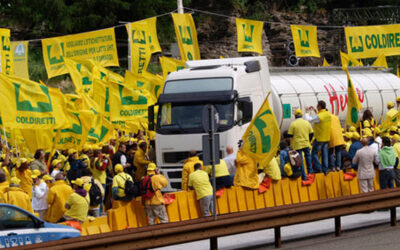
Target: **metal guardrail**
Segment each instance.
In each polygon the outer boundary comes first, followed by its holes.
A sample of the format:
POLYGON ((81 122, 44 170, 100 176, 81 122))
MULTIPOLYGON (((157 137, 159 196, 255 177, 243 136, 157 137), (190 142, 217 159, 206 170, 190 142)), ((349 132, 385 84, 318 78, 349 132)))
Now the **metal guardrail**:
POLYGON ((281 247, 281 241, 280 227, 309 222, 330 218, 335 218, 335 232, 336 236, 341 236, 341 228, 340 217, 357 213, 389 208, 391 216, 390 222, 392 226, 396 226, 396 206, 400 206, 400 189, 391 189, 369 193, 302 203, 229 214, 219 216, 215 222, 212 217, 185 221, 125 230, 70 239, 42 243, 21 247, 21 249, 98 249, 102 248, 125 249, 142 249, 158 247, 195 241, 199 240, 210 239, 210 249, 217 249, 217 237, 225 236, 254 231, 275 228, 275 247, 281 247))

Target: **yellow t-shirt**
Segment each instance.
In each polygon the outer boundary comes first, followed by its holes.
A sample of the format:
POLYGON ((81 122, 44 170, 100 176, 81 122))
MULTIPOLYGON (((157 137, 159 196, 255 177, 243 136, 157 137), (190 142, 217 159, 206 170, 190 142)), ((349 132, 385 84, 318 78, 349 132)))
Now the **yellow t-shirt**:
POLYGON ((321 142, 327 142, 330 140, 331 124, 331 115, 327 110, 323 109, 318 112, 318 115, 320 122, 314 124, 314 134, 316 141, 321 142))
MULTIPOLYGON (((216 178, 229 175, 229 173, 227 165, 225 161, 221 159, 220 162, 220 164, 215 165, 215 170, 216 178)), ((212 175, 212 165, 207 165, 209 166, 205 166, 205 170, 211 177, 212 175)))
POLYGON ((274 180, 279 180, 282 178, 281 175, 281 171, 276 157, 274 157, 268 164, 268 165, 263 168, 263 172, 274 180))
POLYGON ((66 202, 70 207, 71 208, 67 210, 64 215, 78 220, 81 221, 85 221, 88 213, 90 201, 90 198, 88 194, 87 194, 85 198, 80 195, 76 193, 72 193, 66 202))
POLYGON ((196 170, 196 171, 190 174, 189 177, 189 181, 188 185, 189 187, 193 187, 195 191, 197 200, 201 199, 202 198, 213 194, 213 190, 207 173, 205 171, 201 170, 196 170))
MULTIPOLYGON (((107 177, 106 170, 98 170, 96 167, 96 166, 94 166, 90 168, 94 179, 98 180, 101 184, 106 184, 106 179, 107 177)), ((95 158, 94 163, 94 165, 96 165, 99 160, 98 158, 95 158)), ((102 164, 102 161, 100 161, 100 164, 102 164)))
POLYGON ((292 141, 293 145, 292 146, 294 150, 297 150, 309 147, 311 147, 309 140, 309 134, 313 133, 313 130, 310 123, 302 118, 298 118, 293 122, 291 124, 288 131, 288 134, 293 136, 292 141))
POLYGON ((385 122, 391 119, 398 111, 396 109, 392 108, 389 110, 388 110, 385 116, 385 118, 384 122, 385 122))
POLYGON ((123 172, 118 174, 113 178, 113 183, 112 188, 117 187, 118 187, 117 196, 120 197, 125 197, 125 183, 128 179, 132 181, 133 183, 133 180, 131 176, 128 174, 123 172))

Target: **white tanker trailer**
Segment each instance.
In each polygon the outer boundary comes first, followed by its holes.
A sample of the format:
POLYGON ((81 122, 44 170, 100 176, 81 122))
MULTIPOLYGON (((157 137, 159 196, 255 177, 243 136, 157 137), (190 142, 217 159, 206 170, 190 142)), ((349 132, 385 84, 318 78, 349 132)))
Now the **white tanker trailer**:
MULTIPOLYGON (((294 110, 299 108, 305 111, 306 107, 316 105, 318 100, 324 100, 329 111, 339 116, 343 124, 346 118, 347 106, 347 78, 345 72, 338 67, 268 68, 266 57, 243 57, 237 58, 193 61, 187 61, 185 69, 169 74, 166 80, 163 92, 158 100, 159 111, 155 127, 156 135, 156 152, 157 164, 169 180, 168 191, 174 191, 180 188, 182 166, 191 149, 201 152, 203 131, 202 120, 202 109, 207 104, 213 104, 216 108, 219 115, 218 128, 217 132, 220 136, 220 155, 224 158, 226 146, 230 145, 236 147, 238 141, 245 131, 249 123, 260 107, 269 91, 271 90, 270 103, 282 132, 286 130, 294 119, 294 110)), ((386 111, 386 102, 395 100, 396 96, 400 95, 400 79, 391 73, 366 67, 361 68, 350 68, 350 75, 364 111, 368 107, 379 121, 386 111)), ((149 128, 152 128, 152 115, 153 107, 149 109, 149 128)))

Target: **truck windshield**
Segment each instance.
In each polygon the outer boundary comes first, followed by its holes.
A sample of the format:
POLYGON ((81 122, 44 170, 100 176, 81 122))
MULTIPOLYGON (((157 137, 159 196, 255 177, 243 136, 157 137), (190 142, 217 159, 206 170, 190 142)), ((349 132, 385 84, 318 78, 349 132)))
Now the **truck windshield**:
MULTIPOLYGON (((203 133, 202 116, 203 107, 207 104, 176 104, 166 103, 161 106, 158 113, 157 132, 161 134, 176 134, 199 133, 203 133)), ((214 104, 219 116, 218 127, 218 132, 222 132, 228 130, 233 126, 234 122, 234 106, 233 102, 222 104, 214 104)))
POLYGON ((232 78, 201 78, 199 79, 190 79, 176 80, 166 81, 164 88, 164 93, 172 94, 173 93, 189 93, 198 92, 219 91, 232 90, 233 86, 233 82, 232 78))

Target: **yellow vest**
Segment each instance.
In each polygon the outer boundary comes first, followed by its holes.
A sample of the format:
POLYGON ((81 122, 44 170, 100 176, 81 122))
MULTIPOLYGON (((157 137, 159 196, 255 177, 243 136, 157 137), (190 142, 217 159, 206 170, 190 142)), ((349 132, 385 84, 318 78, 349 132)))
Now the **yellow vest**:
POLYGON ((318 115, 320 122, 314 124, 314 134, 316 141, 321 142, 327 142, 330 140, 331 122, 331 115, 327 110, 323 109, 318 112, 318 115))

